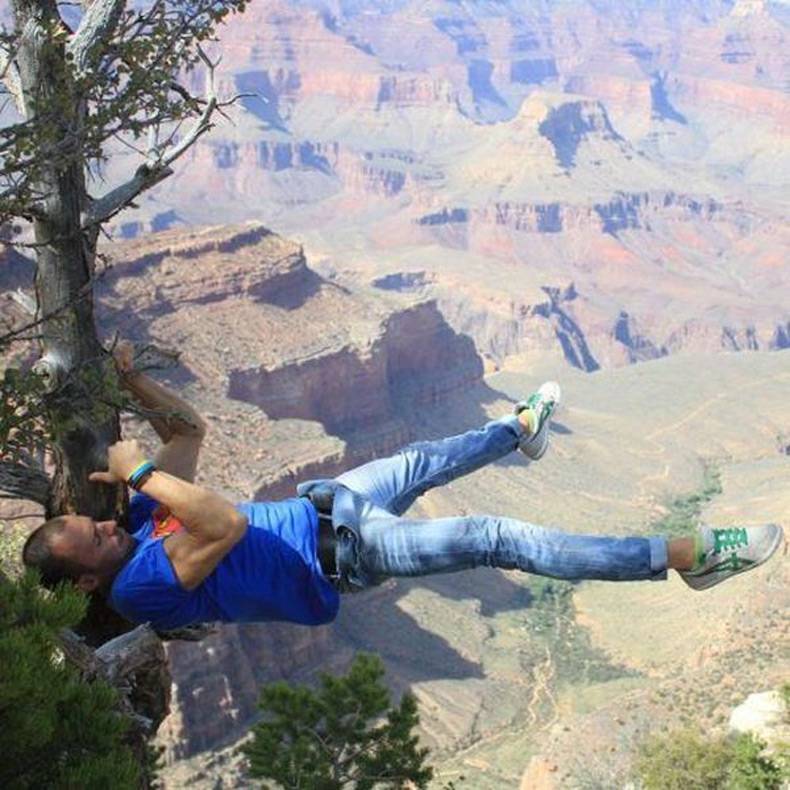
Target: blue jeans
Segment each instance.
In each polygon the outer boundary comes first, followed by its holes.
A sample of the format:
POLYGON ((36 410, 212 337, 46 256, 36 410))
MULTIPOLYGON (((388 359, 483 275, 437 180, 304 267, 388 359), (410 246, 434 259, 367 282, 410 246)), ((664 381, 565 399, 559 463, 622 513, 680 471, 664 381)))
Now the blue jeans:
POLYGON ((471 472, 517 449, 522 427, 514 415, 487 423, 483 428, 440 440, 412 444, 389 458, 372 461, 343 474, 334 480, 301 484, 299 494, 322 486, 334 490, 333 521, 338 536, 337 565, 342 577, 356 587, 368 586, 396 576, 418 576, 458 571, 481 566, 512 569, 563 579, 645 580, 667 578, 667 541, 663 538, 586 536, 551 530, 522 521, 495 516, 464 516, 436 519, 416 519, 401 516, 424 492, 471 472))

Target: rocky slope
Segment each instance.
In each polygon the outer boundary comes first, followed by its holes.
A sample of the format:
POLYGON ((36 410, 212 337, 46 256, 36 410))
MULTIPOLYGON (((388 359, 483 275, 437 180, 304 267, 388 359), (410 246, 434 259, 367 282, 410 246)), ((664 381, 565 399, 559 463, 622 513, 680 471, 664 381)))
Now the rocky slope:
MULTIPOLYGON (((254 223, 185 233, 167 232, 111 248, 116 262, 103 281, 100 303, 106 327, 181 349, 185 368, 174 381, 207 412, 211 425, 200 480, 236 497, 292 495, 296 480, 333 473, 413 438, 452 432, 509 410, 511 401, 533 386, 540 372, 512 366, 483 378, 484 364, 469 338, 455 333, 425 289, 430 276, 417 273, 366 286, 340 275, 330 280, 315 274, 300 248, 254 223)), ((413 688, 422 702, 425 742, 432 746, 443 775, 473 774, 481 788, 516 781, 529 762, 513 755, 537 749, 563 776, 577 770, 567 750, 571 733, 591 735, 621 706, 608 703, 610 695, 629 694, 629 737, 636 738, 646 710, 665 721, 673 718, 660 695, 693 693, 676 669, 680 660, 711 681, 742 654, 760 653, 775 607, 776 563, 749 583, 749 609, 731 613, 727 596, 711 595, 700 629, 714 609, 722 627, 717 650, 696 654, 693 644, 644 656, 645 635, 629 634, 631 608, 615 600, 619 587, 583 584, 574 595, 574 628, 563 636, 573 648, 563 663, 531 619, 532 588, 520 574, 484 574, 391 584, 345 602, 338 622, 316 630, 284 625, 226 627, 200 645, 178 644, 169 648, 176 679, 174 712, 162 732, 175 785, 223 775, 232 786, 236 760, 216 750, 243 734, 254 714, 258 685, 276 678, 307 682, 319 669, 342 669, 356 649, 383 654, 394 690, 413 688), (567 700, 590 698, 591 713, 567 700)), ((585 531, 641 531, 670 495, 697 487, 701 459, 723 459, 725 495, 707 517, 721 523, 748 511, 751 518, 771 518, 785 499, 782 467, 788 427, 785 350, 769 354, 658 359, 620 371, 561 375, 570 406, 560 420, 551 457, 527 471, 517 460, 495 466, 425 498, 417 511, 429 515, 492 510, 585 531), (760 413, 753 422, 734 425, 729 418, 739 397, 759 390, 760 413)), ((537 307, 519 318, 534 336, 550 345, 559 331, 581 360, 591 351, 573 327, 578 291, 571 285, 527 294, 537 307)), ((628 600, 649 618, 675 600, 678 614, 653 622, 663 644, 672 644, 678 623, 697 623, 696 603, 674 581, 663 593, 660 585, 635 586, 628 600)), ((623 315, 618 331, 647 357, 661 352, 639 344, 639 325, 623 315)), ((759 671, 781 672, 775 651, 762 657, 759 671)), ((755 679, 748 672, 733 682, 733 693, 755 679)))
MULTIPOLYGON (((299 246, 254 223, 184 232, 170 231, 107 248, 115 263, 101 279, 98 303, 104 329, 181 350, 183 365, 170 380, 205 413, 211 426, 198 481, 238 499, 292 494, 296 480, 334 473, 410 440, 451 433, 505 412, 545 374, 561 377, 569 407, 558 419, 550 456, 527 469, 519 459, 509 459, 426 497, 415 511, 427 516, 490 511, 577 530, 621 533, 646 530, 670 497, 699 487, 702 461, 718 461, 724 493, 710 503, 705 518, 721 525, 739 519, 780 519, 787 504, 787 352, 659 358, 618 370, 583 373, 549 358, 525 368, 516 357, 498 373, 480 357, 469 337, 456 332, 426 288, 433 275, 417 272, 367 285, 339 272, 333 279, 317 274, 299 246), (732 420, 745 399, 758 406, 749 420, 732 420)), ((667 700, 703 705, 713 723, 732 695, 754 689, 758 678, 782 677, 782 636, 775 630, 788 563, 780 559, 740 583, 742 607, 731 607, 733 587, 707 595, 705 607, 676 580, 665 585, 579 585, 568 599, 556 599, 519 574, 480 573, 392 583, 346 601, 335 625, 314 629, 277 625, 226 627, 202 643, 170 646, 175 681, 173 713, 162 730, 171 786, 245 786, 234 759, 217 751, 243 734, 254 716, 259 684, 272 680, 310 681, 318 670, 342 670, 357 649, 382 654, 393 690, 413 689, 421 701, 423 736, 444 779, 463 773, 482 788, 517 784, 533 753, 542 755, 547 773, 567 778, 579 772, 574 757, 581 742, 624 760, 648 720, 674 721, 677 711, 667 700)), ((598 352, 577 331, 582 297, 571 284, 523 292, 536 309, 517 314, 525 329, 550 348, 560 332, 581 361, 598 352)), ((624 315, 618 331, 648 358, 654 351, 638 342, 641 327, 624 315)), ((126 431, 153 440, 134 423, 126 431)), ((518 311, 503 305, 490 298, 494 310, 518 311)))
MULTIPOLYGON (((521 574, 478 572, 425 580, 403 580, 345 600, 337 623, 322 629, 262 626, 231 628, 200 646, 179 646, 172 654, 182 682, 175 692, 180 707, 167 735, 170 756, 192 757, 172 767, 172 786, 245 786, 233 753, 217 749, 245 729, 257 683, 278 678, 307 683, 317 670, 341 670, 357 649, 382 654, 393 690, 413 689, 421 703, 423 742, 432 747, 442 781, 463 774, 475 788, 516 787, 531 760, 560 787, 595 774, 599 780, 625 771, 635 744, 656 723, 680 724, 691 709, 696 719, 718 728, 734 702, 761 685, 779 682, 786 673, 787 634, 780 616, 786 605, 788 559, 782 554, 763 569, 707 593, 704 601, 674 577, 664 584, 574 585, 570 606, 560 605, 521 574), (211 752, 194 754, 211 742, 211 752)), ((671 357, 618 371, 562 375, 568 406, 558 418, 551 453, 537 466, 510 459, 426 496, 415 511, 427 516, 492 511, 585 532, 647 533, 675 495, 695 493, 701 484, 702 464, 716 458, 722 474, 722 493, 714 496, 702 516, 715 525, 781 519, 788 503, 787 459, 781 439, 790 430, 786 405, 787 351, 768 354, 671 357), (759 405, 759 414, 747 423, 733 423, 731 415, 745 396, 759 405)), ((511 370, 487 376, 485 385, 449 401, 422 424, 423 435, 437 435, 506 411, 510 399, 532 386, 539 373, 511 370)))

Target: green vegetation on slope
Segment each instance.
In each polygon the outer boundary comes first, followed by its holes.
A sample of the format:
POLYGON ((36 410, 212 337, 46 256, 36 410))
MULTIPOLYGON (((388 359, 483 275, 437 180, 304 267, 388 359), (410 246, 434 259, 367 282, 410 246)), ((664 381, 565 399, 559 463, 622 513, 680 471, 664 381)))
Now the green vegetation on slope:
POLYGON ((686 728, 650 738, 640 748, 635 765, 635 771, 644 790, 778 790, 790 776, 785 759, 780 755, 775 757, 765 754, 765 744, 748 733, 734 736, 707 737, 696 729, 686 728))
POLYGON ((613 664, 605 653, 593 646, 588 631, 576 622, 573 600, 574 583, 536 576, 529 578, 528 584, 531 596, 530 605, 523 611, 524 625, 530 635, 530 656, 543 657, 550 653, 554 664, 556 685, 601 683, 637 674, 627 668, 613 664))
POLYGON ((722 492, 720 471, 715 464, 707 463, 704 470, 703 482, 698 490, 689 494, 675 498, 668 503, 669 512, 649 526, 652 534, 662 534, 672 537, 686 535, 694 531, 704 506, 722 492))

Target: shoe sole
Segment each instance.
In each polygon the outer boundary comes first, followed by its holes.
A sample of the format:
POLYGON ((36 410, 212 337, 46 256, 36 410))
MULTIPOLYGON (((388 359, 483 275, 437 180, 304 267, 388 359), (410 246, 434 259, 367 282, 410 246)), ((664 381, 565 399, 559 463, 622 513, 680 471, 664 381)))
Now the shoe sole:
POLYGON ((705 590, 739 574, 753 570, 768 561, 778 549, 783 540, 784 534, 780 525, 773 525, 778 527, 776 538, 768 551, 762 559, 755 561, 751 564, 738 570, 727 572, 723 575, 717 577, 714 572, 710 576, 706 575, 698 577, 683 575, 683 579, 687 583, 689 587, 697 591, 705 590), (705 580, 700 584, 696 584, 697 580, 705 580))

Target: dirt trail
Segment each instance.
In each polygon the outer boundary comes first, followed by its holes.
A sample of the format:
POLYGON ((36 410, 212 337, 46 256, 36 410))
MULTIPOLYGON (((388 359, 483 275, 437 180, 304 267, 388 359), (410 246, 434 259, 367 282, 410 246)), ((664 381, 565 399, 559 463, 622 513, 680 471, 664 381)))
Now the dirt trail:
POLYGON ((532 724, 537 724, 540 717, 539 710, 542 695, 551 706, 552 716, 549 722, 543 725, 543 728, 550 726, 557 718, 557 704, 551 686, 551 682, 555 674, 555 668, 553 659, 550 649, 546 645, 546 659, 534 669, 533 675, 535 682, 531 699, 527 711, 532 724))

